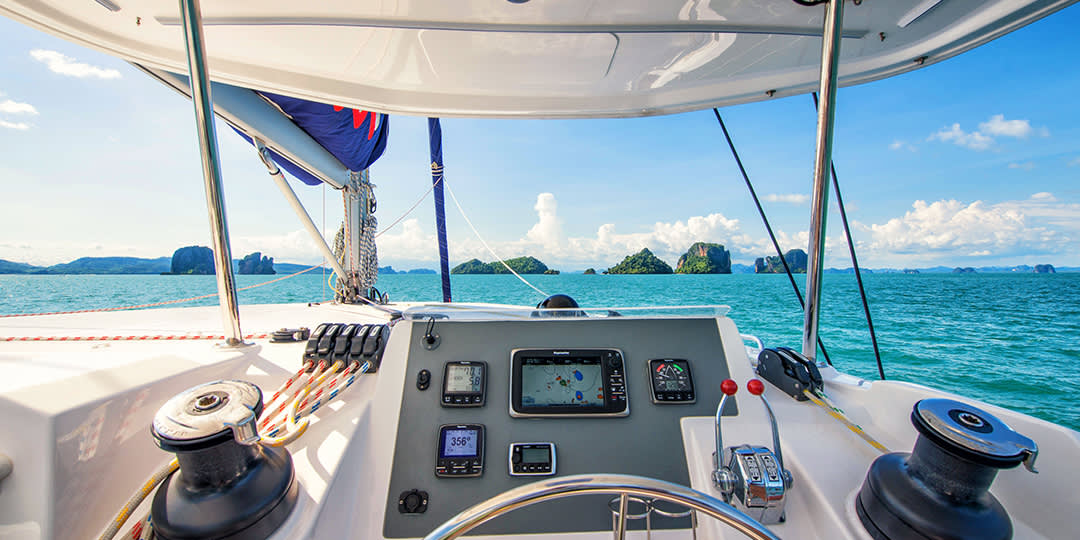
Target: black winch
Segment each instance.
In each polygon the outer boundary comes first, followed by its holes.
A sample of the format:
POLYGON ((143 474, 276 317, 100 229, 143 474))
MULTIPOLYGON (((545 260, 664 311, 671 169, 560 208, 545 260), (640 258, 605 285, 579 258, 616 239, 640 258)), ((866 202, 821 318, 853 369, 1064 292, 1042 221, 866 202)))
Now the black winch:
POLYGON ((1033 473, 1038 449, 1032 440, 1016 432, 995 417, 973 406, 949 399, 924 399, 914 405, 911 420, 919 434, 912 453, 892 453, 881 456, 872 463, 856 501, 856 511, 866 530, 877 540, 954 539, 1009 540, 1013 533, 1012 523, 1005 509, 988 491, 999 469, 1013 468, 1022 463, 1033 473))
POLYGON ((256 424, 263 407, 261 390, 256 386, 243 381, 227 380, 196 386, 172 398, 157 413, 153 422, 152 433, 159 447, 176 455, 180 469, 162 482, 152 502, 151 517, 156 535, 165 540, 223 539, 234 540, 261 540, 270 536, 288 517, 297 500, 298 488, 295 481, 292 459, 287 449, 260 445, 256 424))

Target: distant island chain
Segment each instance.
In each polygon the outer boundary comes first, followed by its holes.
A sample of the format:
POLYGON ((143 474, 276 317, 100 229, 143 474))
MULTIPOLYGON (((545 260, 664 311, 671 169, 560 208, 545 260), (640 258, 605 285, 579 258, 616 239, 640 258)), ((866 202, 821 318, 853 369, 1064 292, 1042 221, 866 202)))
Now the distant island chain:
MULTIPOLYGON (((695 242, 680 256, 674 268, 646 248, 626 256, 620 263, 600 271, 592 267, 579 272, 587 275, 606 274, 717 274, 748 273, 771 274, 785 272, 785 263, 792 273, 807 273, 808 255, 803 249, 791 249, 782 256, 757 257, 752 265, 733 263, 730 252, 720 243, 695 242)), ((211 275, 215 273, 212 248, 204 246, 186 246, 176 250, 171 257, 149 258, 123 257, 83 257, 70 262, 47 266, 38 266, 0 259, 0 274, 151 274, 174 275, 211 275)), ((507 274, 511 273, 556 275, 561 273, 532 256, 522 256, 500 261, 484 262, 474 258, 457 265, 450 270, 450 274, 507 274)), ((908 274, 931 273, 1048 273, 1080 271, 1080 267, 1055 267, 1049 264, 1011 266, 904 268, 859 269, 863 273, 901 273, 908 274)), ((233 269, 236 274, 265 275, 296 272, 310 267, 293 263, 275 263, 274 258, 255 252, 233 261, 233 269)), ((436 270, 425 268, 397 271, 391 266, 379 267, 379 275, 416 274, 437 274, 436 270)), ((825 273, 854 273, 853 269, 828 268, 825 273)))

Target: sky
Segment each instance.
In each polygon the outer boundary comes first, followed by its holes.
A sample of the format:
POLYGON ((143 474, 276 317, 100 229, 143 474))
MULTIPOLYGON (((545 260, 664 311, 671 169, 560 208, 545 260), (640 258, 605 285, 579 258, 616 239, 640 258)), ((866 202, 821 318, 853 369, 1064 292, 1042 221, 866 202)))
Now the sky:
MULTIPOLYGON (((841 89, 838 94, 834 158, 861 265, 868 268, 1040 264, 1080 267, 1080 132, 1079 5, 954 58, 887 80, 841 89)), ((88 256, 163 257, 184 245, 211 245, 191 102, 121 61, 0 17, 0 253, 0 259, 48 265, 88 256)), ((443 120, 446 181, 481 236, 501 258, 531 255, 558 269, 606 268, 646 246, 671 265, 695 241, 724 243, 739 264, 774 252, 711 110, 652 118, 599 120, 443 120)), ((783 249, 807 248, 816 115, 809 95, 720 109, 783 249)), ((258 250, 280 261, 315 264, 322 258, 248 144, 219 121, 217 125, 233 258, 258 250)), ((431 183, 425 118, 392 115, 388 150, 371 169, 381 225, 393 223, 429 190, 431 183)), ((380 264, 402 269, 438 266, 431 196, 378 240, 380 264)), ((473 258, 493 260, 448 195, 446 205, 451 265, 473 258)), ((316 223, 332 237, 343 214, 339 191, 293 184, 316 223)), ((834 198, 828 219, 826 266, 851 266, 834 198)))

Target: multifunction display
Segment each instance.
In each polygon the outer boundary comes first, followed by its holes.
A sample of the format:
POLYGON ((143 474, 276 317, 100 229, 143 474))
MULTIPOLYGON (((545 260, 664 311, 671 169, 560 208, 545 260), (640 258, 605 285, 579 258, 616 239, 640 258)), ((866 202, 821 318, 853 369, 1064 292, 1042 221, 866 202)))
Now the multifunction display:
POLYGON ((441 405, 445 407, 479 407, 484 405, 485 401, 486 373, 486 363, 475 361, 446 362, 444 370, 444 379, 441 405))
POLYGON ((653 402, 658 404, 673 403, 694 403, 696 398, 690 368, 689 361, 682 359, 654 359, 649 361, 648 365, 651 382, 653 402))
POLYGON ((530 443, 511 443, 509 451, 508 462, 510 476, 538 476, 555 475, 556 469, 555 444, 550 442, 532 442, 530 443))
POLYGON ((629 412, 625 382, 624 361, 620 351, 613 349, 584 349, 568 350, 546 349, 519 349, 512 352, 510 415, 517 417, 540 416, 626 416, 629 412))
POLYGON ((474 477, 479 476, 483 473, 484 453, 484 438, 485 430, 483 425, 475 424, 458 425, 452 424, 440 426, 438 437, 438 450, 435 474, 439 477, 474 477))

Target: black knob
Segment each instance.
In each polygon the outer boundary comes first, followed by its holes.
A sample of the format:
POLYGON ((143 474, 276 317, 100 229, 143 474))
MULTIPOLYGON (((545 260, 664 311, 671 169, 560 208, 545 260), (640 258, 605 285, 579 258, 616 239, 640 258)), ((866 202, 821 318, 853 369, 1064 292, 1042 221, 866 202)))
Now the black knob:
POLYGON ((620 367, 620 357, 617 355, 609 355, 608 360, 608 366, 613 369, 620 367))
POLYGON ((511 459, 512 463, 517 464, 521 462, 522 458, 520 452, 514 452, 511 459))
POLYGON ((417 375, 416 384, 417 389, 422 391, 427 389, 430 385, 431 375, 430 371, 426 369, 422 369, 417 375))
POLYGON ((402 493, 399 497, 399 512, 407 514, 411 514, 424 513, 427 508, 427 493, 413 489, 402 493))

